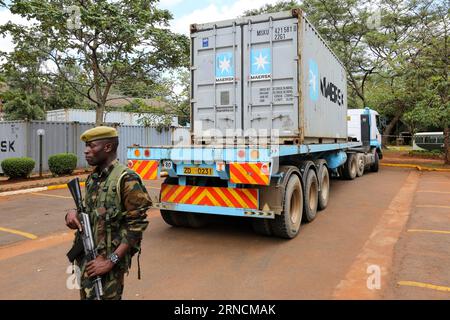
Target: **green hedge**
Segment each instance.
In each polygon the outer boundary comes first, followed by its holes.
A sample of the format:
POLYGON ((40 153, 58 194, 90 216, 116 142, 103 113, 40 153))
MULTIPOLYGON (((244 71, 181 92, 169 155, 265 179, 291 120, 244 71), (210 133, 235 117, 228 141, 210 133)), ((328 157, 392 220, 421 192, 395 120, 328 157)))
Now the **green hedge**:
POLYGON ((35 166, 35 161, 30 158, 8 158, 1 161, 1 166, 4 174, 12 179, 17 178, 25 178, 29 177, 35 166))
POLYGON ((75 154, 67 153, 64 153, 60 154, 56 154, 49 157, 48 161, 48 165, 51 172, 55 175, 59 175, 70 174, 73 172, 77 165, 77 157, 75 154))
POLYGON ((426 150, 413 150, 408 153, 408 155, 414 157, 425 158, 440 159, 444 157, 444 155, 443 151, 439 150, 430 150, 432 151, 426 150))

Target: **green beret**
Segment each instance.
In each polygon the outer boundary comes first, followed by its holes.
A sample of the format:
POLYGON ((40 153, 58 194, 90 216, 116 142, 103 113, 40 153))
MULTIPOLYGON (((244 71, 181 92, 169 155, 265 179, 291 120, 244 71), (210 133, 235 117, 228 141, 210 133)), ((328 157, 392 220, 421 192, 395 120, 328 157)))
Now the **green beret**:
POLYGON ((80 138, 82 141, 87 142, 98 140, 111 138, 118 137, 118 134, 116 129, 111 127, 104 126, 100 126, 88 130, 83 133, 80 138))

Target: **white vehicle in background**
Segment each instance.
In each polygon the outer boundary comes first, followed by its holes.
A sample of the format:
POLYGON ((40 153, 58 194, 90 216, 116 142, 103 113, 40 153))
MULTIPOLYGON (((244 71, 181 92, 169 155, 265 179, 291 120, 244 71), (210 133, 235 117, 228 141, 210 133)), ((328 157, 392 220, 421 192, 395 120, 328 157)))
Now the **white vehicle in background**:
POLYGON ((443 150, 444 148, 444 132, 419 132, 421 133, 416 133, 413 137, 413 150, 426 150, 430 151, 435 150, 443 150))

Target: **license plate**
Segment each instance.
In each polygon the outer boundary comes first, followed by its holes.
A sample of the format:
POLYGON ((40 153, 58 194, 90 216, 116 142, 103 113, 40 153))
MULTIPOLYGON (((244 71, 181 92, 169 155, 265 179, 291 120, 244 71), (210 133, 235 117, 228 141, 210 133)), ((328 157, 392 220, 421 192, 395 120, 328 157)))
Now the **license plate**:
POLYGON ((209 175, 207 176, 213 175, 213 170, 212 168, 208 168, 190 167, 184 167, 183 172, 184 174, 191 175, 209 175))

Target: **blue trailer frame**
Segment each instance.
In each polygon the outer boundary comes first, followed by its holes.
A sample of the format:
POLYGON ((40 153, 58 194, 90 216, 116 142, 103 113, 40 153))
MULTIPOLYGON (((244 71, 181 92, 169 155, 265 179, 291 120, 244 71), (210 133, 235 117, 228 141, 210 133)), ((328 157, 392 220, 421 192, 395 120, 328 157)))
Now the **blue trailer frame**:
MULTIPOLYGON (((159 161, 158 173, 164 170, 168 172, 169 177, 178 178, 178 185, 185 186, 187 177, 192 175, 183 174, 184 167, 194 165, 200 168, 212 168, 212 174, 206 177, 213 177, 228 181, 228 188, 234 188, 238 186, 230 182, 227 170, 217 171, 216 163, 221 162, 225 163, 234 162, 261 162, 270 163, 270 178, 282 178, 282 174, 273 171, 272 162, 290 156, 307 157, 311 159, 326 159, 327 167, 334 172, 347 161, 346 151, 361 146, 361 142, 346 142, 346 143, 299 145, 290 145, 268 146, 263 148, 247 146, 238 147, 190 146, 181 147, 167 146, 148 147, 136 146, 128 148, 128 160, 154 160, 159 161), (164 167, 164 161, 171 161, 170 167, 164 167), (257 151, 257 157, 251 157, 252 151, 257 151)), ((268 211, 243 208, 231 208, 227 207, 161 202, 154 202, 153 207, 159 209, 193 213, 202 213, 220 215, 274 219, 275 215, 274 211, 268 211)), ((192 176, 203 176, 196 174, 192 176)))

